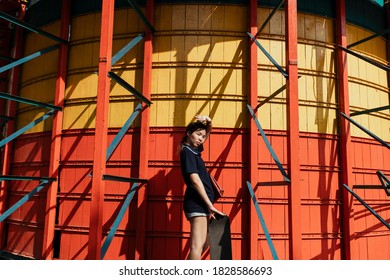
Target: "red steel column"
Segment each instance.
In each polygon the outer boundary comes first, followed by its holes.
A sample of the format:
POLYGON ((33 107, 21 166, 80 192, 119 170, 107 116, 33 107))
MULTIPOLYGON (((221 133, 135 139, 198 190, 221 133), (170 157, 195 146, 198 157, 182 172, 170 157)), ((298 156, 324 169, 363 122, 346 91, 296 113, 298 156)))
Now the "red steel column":
MULTIPOLYGON (((354 238, 354 234, 352 230, 353 216, 353 199, 342 185, 345 184, 352 187, 352 161, 351 157, 353 153, 350 128, 350 123, 344 118, 339 115, 340 135, 340 152, 341 178, 340 186, 342 214, 341 221, 343 238, 342 239, 342 259, 351 259, 353 256, 351 243, 354 238)), ((339 49, 336 50, 337 56, 337 69, 339 105, 340 111, 349 116, 350 112, 349 107, 348 74, 347 53, 339 49)), ((346 28, 346 17, 345 0, 336 1, 336 38, 337 44, 345 48, 347 47, 346 28)))
MULTIPOLYGON (((23 55, 24 45, 23 28, 16 26, 15 37, 12 50, 11 57, 17 59, 21 58, 23 55)), ((21 66, 16 66, 10 70, 9 87, 8 92, 12 95, 17 96, 19 91, 20 74, 21 70, 21 66)), ((3 151, 3 160, 2 173, 0 174, 6 175, 10 174, 10 168, 12 159, 13 141, 11 141, 4 146, 3 151)), ((7 209, 7 187, 8 183, 5 181, 1 181, 0 186, 0 213, 4 213, 7 209)), ((13 101, 7 101, 8 105, 6 111, 6 115, 11 117, 15 117, 16 113, 16 108, 17 104, 13 101)), ((6 127, 6 137, 10 135, 15 132, 15 121, 16 120, 12 119, 7 122, 6 127)), ((0 249, 2 249, 5 235, 4 230, 4 226, 5 220, 0 225, 0 249)), ((26 9, 26 4, 21 4, 19 11, 18 19, 23 21, 26 9)))
POLYGON ((102 178, 102 175, 105 174, 106 166, 106 155, 108 132, 108 114, 109 106, 110 80, 107 75, 111 68, 113 33, 114 7, 115 0, 103 0, 102 5, 101 33, 100 42, 100 48, 98 74, 98 83, 96 113, 95 139, 91 198, 90 226, 88 250, 88 259, 101 259, 103 210, 104 204, 105 182, 102 178))
POLYGON ((286 69, 288 74, 287 85, 287 121, 288 161, 289 174, 291 182, 289 186, 289 222, 290 242, 289 247, 290 259, 302 259, 302 253, 301 205, 300 184, 300 169, 299 146, 299 107, 298 84, 298 46, 297 23, 297 0, 285 0, 286 28, 286 69))
MULTIPOLYGON (((248 111, 249 119, 249 140, 248 150, 249 160, 249 180, 254 187, 259 182, 258 174, 258 130, 254 121, 250 116, 248 111)), ((249 105, 254 109, 258 103, 258 48, 252 39, 250 40, 249 51, 249 80, 250 84, 249 101, 249 105)), ((248 244, 249 248, 249 259, 258 259, 259 257, 257 253, 258 249, 258 244, 259 222, 256 211, 248 193, 249 217, 249 240, 248 244)), ((254 36, 258 33, 257 22, 257 0, 250 0, 249 9, 250 27, 250 33, 254 36)))
MULTIPOLYGON (((390 28, 390 2, 386 2, 385 0, 386 18, 386 24, 387 28, 390 28)), ((387 60, 389 63, 390 59, 390 40, 387 40, 387 46, 386 44, 387 52, 387 60)), ((388 80, 388 87, 390 87, 390 74, 388 70, 387 74, 388 80)), ((390 93, 389 95, 389 103, 390 101, 390 93)))
MULTIPOLYGON (((144 186, 138 190, 137 228, 136 233, 136 246, 135 259, 146 259, 146 236, 147 202, 147 186, 144 186)), ((148 173, 149 155, 149 141, 150 119, 150 110, 147 106, 141 115, 140 142, 139 176, 139 178, 147 179, 149 175, 148 173)), ((151 100, 152 67, 152 55, 153 51, 152 40, 152 35, 151 31, 147 29, 145 34, 144 55, 143 84, 142 93, 147 99, 151 100)), ((147 0, 146 5, 146 16, 149 22, 153 25, 154 23, 154 0, 147 0)))
MULTIPOLYGON (((53 246, 57 198, 57 193, 59 182, 55 181, 50 184, 47 190, 46 212, 43 241, 42 259, 53 259, 53 246)), ((63 116, 63 111, 57 111, 53 118, 53 122, 50 157, 49 176, 50 177, 58 179, 60 160, 61 140, 63 116)), ((58 58, 58 69, 56 83, 54 105, 61 107, 63 107, 64 103, 68 52, 68 45, 61 45, 59 49, 58 58)), ((61 16, 60 39, 68 40, 71 12, 71 0, 62 0, 61 16)))

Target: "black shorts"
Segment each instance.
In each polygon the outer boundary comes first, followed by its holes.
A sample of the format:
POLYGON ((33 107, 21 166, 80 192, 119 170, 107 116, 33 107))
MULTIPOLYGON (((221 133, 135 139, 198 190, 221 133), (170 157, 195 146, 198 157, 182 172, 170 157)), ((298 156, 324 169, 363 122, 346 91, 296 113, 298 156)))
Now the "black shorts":
POLYGON ((209 210, 205 203, 201 198, 197 191, 192 187, 187 187, 184 197, 184 211, 187 219, 192 218, 190 217, 205 216, 209 216, 210 214, 209 210))

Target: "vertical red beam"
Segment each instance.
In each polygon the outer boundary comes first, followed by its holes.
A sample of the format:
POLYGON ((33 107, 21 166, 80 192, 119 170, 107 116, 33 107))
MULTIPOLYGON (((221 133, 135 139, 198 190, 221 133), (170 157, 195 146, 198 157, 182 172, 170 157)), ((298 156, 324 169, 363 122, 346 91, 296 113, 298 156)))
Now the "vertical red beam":
MULTIPOLYGON (((258 182, 258 132, 257 126, 251 117, 249 117, 249 143, 248 147, 249 163, 249 180, 254 187, 258 182)), ((258 103, 258 48, 252 39, 250 40, 249 51, 249 80, 250 84, 249 93, 249 105, 254 109, 258 103)), ((249 240, 248 244, 249 248, 249 259, 258 259, 258 240, 259 222, 256 211, 248 193, 249 217, 249 240)), ((257 23, 257 0, 250 0, 249 6, 250 32, 254 37, 258 32, 257 23)))
MULTIPOLYGON (((53 245, 55 225, 56 207, 58 188, 59 182, 55 181, 50 184, 47 189, 46 212, 43 240, 42 259, 53 259, 53 245)), ((61 136, 62 133, 63 111, 57 111, 53 119, 53 124, 51 142, 50 158, 49 173, 49 177, 58 178, 60 162, 61 136)), ((66 79, 68 52, 68 45, 60 45, 58 56, 58 67, 55 91, 54 105, 61 107, 63 107, 64 103, 66 79)), ((60 37, 65 40, 68 40, 71 12, 71 0, 62 0, 61 16, 60 37)))
POLYGON ((102 5, 100 48, 98 72, 98 85, 97 94, 96 117, 95 133, 94 154, 92 185, 91 198, 90 225, 88 249, 88 259, 101 259, 102 231, 103 210, 104 204, 105 182, 102 177, 106 169, 106 153, 108 133, 108 115, 109 105, 110 81, 107 74, 111 67, 113 33, 114 7, 115 0, 103 0, 102 5))
MULTIPOLYGON (((341 211, 342 215, 341 219, 342 231, 342 259, 351 259, 352 255, 351 251, 352 247, 353 233, 352 229, 353 215, 353 198, 349 195, 347 190, 341 185, 343 184, 352 185, 352 161, 351 157, 353 153, 350 128, 350 123, 344 118, 340 116, 339 118, 340 134, 340 154, 341 176, 340 188, 342 209, 341 211)), ((337 69, 339 105, 340 111, 348 115, 350 114, 349 105, 348 74, 347 53, 339 49, 336 50, 337 56, 337 69)), ((336 38, 337 44, 345 48, 347 47, 346 26, 346 15, 345 0, 336 1, 336 38)))
MULTIPOLYGON (((10 54, 12 58, 18 59, 23 57, 24 45, 23 28, 16 26, 15 36, 13 44, 13 48, 10 54)), ((17 96, 19 91, 20 74, 21 70, 21 66, 17 66, 10 70, 9 83, 8 92, 12 95, 17 96)), ((3 160, 2 173, 0 174, 6 175, 10 174, 11 164, 12 159, 13 141, 11 141, 4 146, 3 153, 3 160)), ((7 209, 7 181, 1 181, 0 186, 0 213, 4 213, 7 209)), ((17 104, 13 101, 7 101, 8 105, 5 112, 6 116, 15 117, 16 113, 16 108, 17 104)), ((15 121, 16 120, 12 119, 7 122, 6 127, 6 137, 10 135, 15 132, 15 121)), ((2 249, 4 242, 4 221, 0 225, 0 249, 2 249)), ((26 4, 21 4, 18 17, 19 20, 23 20, 25 15, 26 9, 26 4)))
POLYGON ((302 259, 302 253, 301 210, 300 179, 300 169, 299 146, 299 107, 298 84, 298 50, 297 17, 297 0, 285 0, 286 27, 286 69, 288 74, 287 85, 287 121, 288 161, 289 174, 291 182, 288 189, 289 199, 289 220, 290 242, 289 247, 290 259, 302 259))
MULTIPOLYGON (((385 0, 386 18, 386 24, 387 28, 390 28, 390 2, 386 2, 385 0)), ((387 61, 390 61, 390 41, 388 38, 387 43, 387 61)), ((388 87, 390 87, 390 74, 388 70, 387 74, 388 80, 388 87)), ((389 103, 390 101, 390 93, 389 95, 389 103)))
MULTIPOLYGON (((146 230, 147 208, 147 187, 144 186, 138 190, 137 220, 136 241, 136 246, 135 259, 146 259, 146 230)), ((150 114, 150 108, 145 108, 141 115, 140 142, 139 176, 139 178, 148 178, 149 148, 150 114)), ((144 96, 150 100, 151 96, 152 70, 152 55, 153 51, 152 40, 153 36, 150 30, 146 30, 144 48, 144 54, 143 83, 142 92, 144 96)), ((147 0, 146 5, 146 11, 145 13, 148 20, 153 26, 154 22, 154 0, 147 0)))

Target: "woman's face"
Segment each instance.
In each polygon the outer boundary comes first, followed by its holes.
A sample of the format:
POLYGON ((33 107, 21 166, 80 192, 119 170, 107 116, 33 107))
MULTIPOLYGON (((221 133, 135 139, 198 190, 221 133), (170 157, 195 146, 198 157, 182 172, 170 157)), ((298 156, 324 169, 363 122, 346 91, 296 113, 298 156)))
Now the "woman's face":
POLYGON ((191 146, 196 147, 197 147, 204 143, 204 142, 206 138, 206 130, 204 129, 199 129, 190 134, 188 132, 187 136, 188 142, 191 146))

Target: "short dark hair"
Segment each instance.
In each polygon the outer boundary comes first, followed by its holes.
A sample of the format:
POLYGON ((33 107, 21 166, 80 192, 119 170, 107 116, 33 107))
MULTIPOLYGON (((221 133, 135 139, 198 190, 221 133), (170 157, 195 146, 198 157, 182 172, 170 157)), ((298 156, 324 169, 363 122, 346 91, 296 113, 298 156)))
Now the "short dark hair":
POLYGON ((201 130, 206 130, 207 132, 207 125, 201 122, 197 121, 196 122, 192 122, 188 125, 187 125, 186 129, 185 134, 181 142, 180 143, 181 145, 185 143, 187 140, 188 134, 191 134, 196 131, 201 130))

